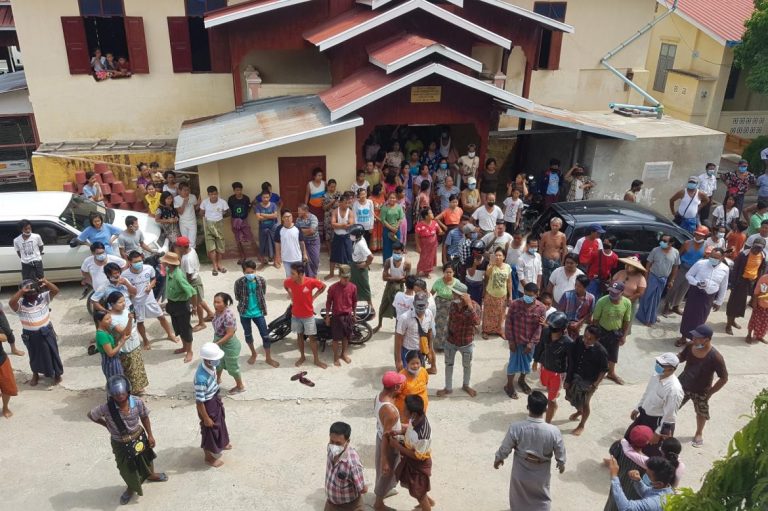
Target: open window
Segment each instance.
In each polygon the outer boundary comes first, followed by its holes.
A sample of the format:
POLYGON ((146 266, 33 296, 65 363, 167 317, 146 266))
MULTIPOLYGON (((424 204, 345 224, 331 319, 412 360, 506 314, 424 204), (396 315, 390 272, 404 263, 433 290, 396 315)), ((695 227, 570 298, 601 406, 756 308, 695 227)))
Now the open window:
MULTIPOLYGON (((563 32, 542 28, 541 38, 539 44, 538 58, 536 64, 535 69, 540 70, 555 70, 559 69, 559 65, 561 52, 563 32)), ((566 10, 567 6, 566 2, 534 2, 534 12, 561 22, 565 21, 566 10)))
POLYGON ((204 28, 204 15, 209 12, 226 6, 226 0, 185 0, 186 16, 167 18, 172 57, 173 69, 175 73, 194 72, 202 72, 229 73, 231 69, 228 38, 219 28, 208 29, 204 28))
POLYGON ((68 60, 71 74, 93 74, 97 80, 112 78, 124 78, 136 73, 143 74, 149 73, 148 58, 142 17, 125 16, 123 0, 79 0, 80 16, 70 16, 61 18, 68 60))

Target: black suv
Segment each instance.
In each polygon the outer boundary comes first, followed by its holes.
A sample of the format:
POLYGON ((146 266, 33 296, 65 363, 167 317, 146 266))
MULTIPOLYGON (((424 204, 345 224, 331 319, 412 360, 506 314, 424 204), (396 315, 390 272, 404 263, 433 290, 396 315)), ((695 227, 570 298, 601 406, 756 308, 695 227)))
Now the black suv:
POLYGON ((678 226, 658 212, 632 202, 612 200, 560 202, 552 205, 541 215, 532 228, 531 236, 538 237, 549 228, 549 222, 554 216, 563 219, 563 231, 566 235, 568 245, 573 248, 579 238, 585 236, 590 225, 599 223, 606 231, 605 236, 614 236, 617 240, 614 250, 621 258, 637 254, 644 262, 651 250, 659 244, 659 240, 662 235, 671 235, 678 249, 684 241, 692 238, 691 234, 678 226))

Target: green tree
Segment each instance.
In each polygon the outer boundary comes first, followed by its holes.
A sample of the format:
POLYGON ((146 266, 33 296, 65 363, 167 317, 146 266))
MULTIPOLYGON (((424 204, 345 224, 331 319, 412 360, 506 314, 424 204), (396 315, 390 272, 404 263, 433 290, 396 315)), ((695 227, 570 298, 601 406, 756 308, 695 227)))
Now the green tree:
POLYGON ((686 487, 668 500, 664 511, 765 511, 768 507, 768 389, 764 389, 753 402, 753 415, 748 423, 734 435, 730 443, 725 458, 717 461, 705 476, 701 489, 697 493, 686 487))
POLYGON ((735 49, 735 57, 738 67, 749 71, 745 82, 749 88, 761 94, 768 94, 768 0, 754 0, 755 8, 751 18, 745 22, 746 31, 740 44, 735 49))

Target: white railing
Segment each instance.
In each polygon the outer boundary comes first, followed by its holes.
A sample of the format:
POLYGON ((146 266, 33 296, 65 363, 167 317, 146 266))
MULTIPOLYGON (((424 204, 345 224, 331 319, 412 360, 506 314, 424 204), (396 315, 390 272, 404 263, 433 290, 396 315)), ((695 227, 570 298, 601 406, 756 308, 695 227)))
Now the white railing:
POLYGON ((768 135, 768 111, 723 111, 721 113, 717 130, 743 138, 753 139, 763 135, 768 135))

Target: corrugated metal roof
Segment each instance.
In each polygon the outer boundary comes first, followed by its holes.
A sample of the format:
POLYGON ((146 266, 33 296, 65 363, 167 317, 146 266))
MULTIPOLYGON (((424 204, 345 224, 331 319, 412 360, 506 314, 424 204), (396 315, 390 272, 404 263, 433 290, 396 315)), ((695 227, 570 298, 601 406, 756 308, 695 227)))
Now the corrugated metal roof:
POLYGON ((308 96, 287 96, 272 98, 246 103, 242 111, 236 111, 199 120, 187 121, 181 127, 177 144, 175 168, 184 168, 255 152, 352 128, 363 124, 363 119, 358 116, 352 116, 333 122, 328 110, 317 95, 308 96))
POLYGON ((256 15, 311 1, 312 0, 256 0, 234 5, 213 11, 204 18, 204 24, 206 28, 212 27, 256 15))
POLYGON ((482 72, 482 63, 445 45, 418 35, 401 33, 381 42, 369 46, 367 50, 370 62, 390 73, 421 60, 430 55, 438 54, 478 72, 482 72))
POLYGON ((68 153, 107 154, 117 152, 121 153, 130 152, 135 152, 174 151, 176 147, 176 140, 110 140, 102 139, 95 141, 84 141, 76 142, 70 141, 43 143, 37 148, 36 153, 68 153))
MULTIPOLYGON (((634 134, 617 128, 612 122, 617 115, 603 112, 604 116, 598 117, 581 112, 577 112, 536 104, 532 107, 529 111, 523 111, 511 109, 507 111, 507 115, 567 128, 627 140, 633 140, 637 138, 634 134)), ((498 131, 510 131, 505 128, 498 131)))
MULTIPOLYGON (((755 8, 753 0, 678 0, 677 14, 687 21, 703 31, 722 44, 735 43, 740 42, 745 31, 744 23, 750 18, 755 8)), ((670 9, 673 4, 673 0, 656 0, 670 9)))
POLYGON ((0 94, 1 94, 18 90, 23 90, 28 89, 26 78, 24 71, 17 71, 17 72, 1 74, 0 77, 0 94))

